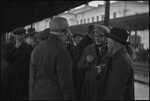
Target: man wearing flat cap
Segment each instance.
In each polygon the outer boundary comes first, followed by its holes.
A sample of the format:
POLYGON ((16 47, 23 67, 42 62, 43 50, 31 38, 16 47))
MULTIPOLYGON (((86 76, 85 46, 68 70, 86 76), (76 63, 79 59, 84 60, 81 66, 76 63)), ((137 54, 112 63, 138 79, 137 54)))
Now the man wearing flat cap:
POLYGON ((104 94, 104 100, 134 100, 134 79, 133 64, 132 60, 127 51, 125 47, 125 45, 129 45, 131 43, 127 42, 128 36, 129 34, 124 29, 117 27, 113 27, 110 33, 111 34, 107 34, 108 38, 108 42, 107 47, 108 45, 108 51, 112 53, 112 55, 108 63, 108 68, 105 70, 107 71, 106 74, 107 75, 105 79, 104 94))
POLYGON ((65 46, 64 42, 67 37, 71 32, 70 32, 68 23, 67 19, 66 19, 62 17, 54 17, 50 22, 49 26, 50 30, 49 37, 46 41, 38 45, 33 51, 31 56, 30 65, 30 71, 29 90, 29 99, 32 100, 71 100, 75 99, 74 86, 73 87, 72 72, 72 60, 70 55, 68 51, 65 46))
POLYGON ((102 25, 96 25, 95 24, 93 32, 94 31, 95 32, 94 36, 95 42, 85 48, 81 57, 80 61, 78 63, 78 68, 86 71, 82 92, 82 99, 87 100, 97 100, 97 90, 101 90, 99 89, 97 89, 98 83, 99 85, 98 81, 99 83, 98 74, 102 71, 97 68, 100 64, 104 64, 106 62, 109 55, 107 52, 107 39, 106 34, 107 34, 111 31, 108 28, 102 25))

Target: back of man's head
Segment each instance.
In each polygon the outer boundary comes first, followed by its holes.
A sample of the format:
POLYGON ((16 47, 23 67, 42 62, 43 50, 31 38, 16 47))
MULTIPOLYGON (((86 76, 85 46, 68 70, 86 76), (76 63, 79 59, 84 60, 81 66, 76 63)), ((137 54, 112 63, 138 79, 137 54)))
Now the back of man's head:
POLYGON ((64 32, 68 26, 68 22, 66 18, 60 17, 56 17, 52 19, 49 24, 50 32, 52 34, 59 35, 63 35, 62 31, 63 32, 64 32))
POLYGON ((88 33, 91 34, 92 33, 94 29, 94 25, 89 25, 88 28, 88 33))

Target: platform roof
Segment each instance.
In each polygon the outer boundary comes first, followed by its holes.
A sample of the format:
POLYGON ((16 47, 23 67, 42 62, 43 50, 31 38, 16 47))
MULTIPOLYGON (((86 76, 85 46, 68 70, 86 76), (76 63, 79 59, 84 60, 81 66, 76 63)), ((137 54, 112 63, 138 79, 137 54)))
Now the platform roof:
POLYGON ((6 32, 8 32, 14 30, 14 29, 19 27, 23 27, 30 24, 34 23, 53 16, 71 9, 84 4, 89 4, 87 3, 93 0, 79 1, 80 0, 72 1, 62 1, 58 0, 48 1, 50 0, 44 1, 37 1, 31 0, 33 1, 1 1, 1 33, 6 32))

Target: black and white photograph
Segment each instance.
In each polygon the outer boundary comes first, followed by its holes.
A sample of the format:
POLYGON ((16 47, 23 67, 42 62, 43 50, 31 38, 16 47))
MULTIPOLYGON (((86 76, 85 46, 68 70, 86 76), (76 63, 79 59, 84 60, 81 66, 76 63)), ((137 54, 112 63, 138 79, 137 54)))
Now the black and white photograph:
POLYGON ((21 100, 25 101, 32 100, 149 100, 149 1, 135 0, 135 1, 93 0, 45 0, 29 0, 27 1, 23 0, 9 1, 3 0, 1 3, 1 101, 5 100, 6 101, 21 100))

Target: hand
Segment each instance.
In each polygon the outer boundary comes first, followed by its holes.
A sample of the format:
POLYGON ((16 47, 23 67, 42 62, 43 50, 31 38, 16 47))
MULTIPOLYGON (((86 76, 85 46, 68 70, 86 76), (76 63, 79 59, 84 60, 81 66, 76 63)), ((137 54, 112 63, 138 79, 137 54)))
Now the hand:
POLYGON ((90 55, 88 55, 87 58, 87 62, 90 63, 94 60, 94 56, 90 55))
POLYGON ((97 68, 97 73, 100 73, 102 68, 107 64, 100 64, 100 65, 93 67, 96 68, 97 68))
POLYGON ((15 47, 18 48, 21 46, 22 42, 18 41, 16 41, 15 47))
POLYGON ((26 41, 26 43, 32 46, 33 47, 35 43, 34 44, 34 40, 31 38, 27 38, 26 41))
POLYGON ((27 44, 31 45, 32 44, 32 40, 29 38, 27 38, 26 41, 27 44))
POLYGON ((100 64, 100 65, 93 67, 99 69, 100 69, 106 65, 107 64, 100 64))

